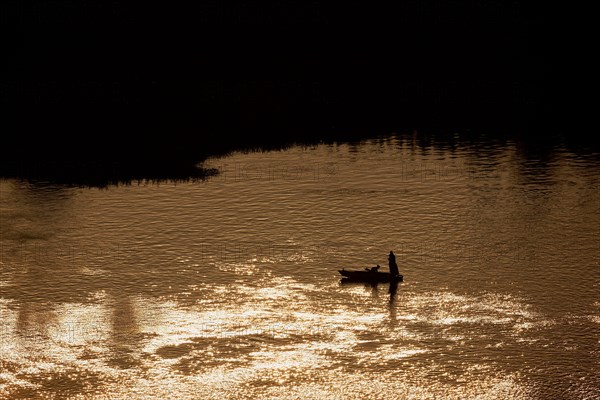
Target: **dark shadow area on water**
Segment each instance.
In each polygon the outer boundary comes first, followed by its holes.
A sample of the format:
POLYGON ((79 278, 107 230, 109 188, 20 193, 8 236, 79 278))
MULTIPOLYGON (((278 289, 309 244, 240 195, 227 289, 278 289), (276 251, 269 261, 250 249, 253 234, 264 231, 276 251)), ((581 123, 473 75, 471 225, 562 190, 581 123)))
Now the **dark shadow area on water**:
POLYGON ((42 154, 35 148, 22 147, 22 153, 17 152, 4 156, 0 161, 0 178, 22 179, 35 184, 53 184, 88 187, 106 187, 110 185, 129 184, 148 182, 175 181, 179 182, 204 180, 220 173, 214 168, 202 168, 202 162, 210 157, 228 155, 235 151, 271 151, 283 150, 293 146, 335 145, 347 143, 353 149, 370 142, 380 142, 384 145, 391 137, 411 145, 415 151, 427 152, 432 149, 454 151, 467 148, 475 161, 479 154, 482 159, 488 159, 510 145, 515 145, 524 168, 533 163, 538 171, 543 167, 550 165, 557 152, 566 151, 598 161, 600 157, 600 142, 594 137, 577 137, 560 134, 548 134, 544 136, 495 130, 480 132, 469 130, 428 129, 405 129, 400 131, 386 132, 365 128, 365 130, 328 133, 313 130, 313 134, 291 134, 286 137, 267 138, 256 135, 241 138, 235 135, 218 139, 203 137, 175 138, 173 143, 163 146, 145 143, 140 145, 140 154, 133 150, 136 146, 126 141, 115 146, 124 146, 118 151, 111 152, 100 146, 89 153, 81 148, 63 147, 70 150, 68 154, 54 148, 52 141, 43 146, 49 152, 42 154))
MULTIPOLYGON (((55 1, 47 4, 7 2, 0 5, 6 30, 16 38, 6 50, 6 71, 0 79, 0 100, 3 108, 0 177, 81 186, 103 186, 140 181, 204 179, 215 172, 196 167, 205 158, 245 149, 277 149, 296 144, 347 143, 396 132, 420 131, 415 144, 423 149, 431 141, 440 146, 462 146, 466 143, 521 138, 536 146, 561 139, 570 148, 586 151, 590 143, 585 133, 561 129, 562 109, 553 108, 554 99, 568 98, 556 77, 564 73, 556 64, 566 41, 554 22, 565 10, 506 1, 406 2, 379 7, 351 1, 339 6, 320 2, 283 2, 253 7, 237 1, 223 3, 210 0, 179 7, 151 1, 140 5, 92 0, 84 2, 55 1), (462 133, 458 142, 452 135, 462 133)), ((590 139, 597 150, 599 139, 590 139)))
MULTIPOLYGON (((227 3, 208 1, 177 7, 147 1, 143 6, 93 0, 85 2, 58 1, 42 5, 7 2, 1 6, 7 30, 17 38, 5 52, 7 72, 0 79, 0 98, 4 112, 0 177, 85 186, 102 186, 146 180, 178 180, 201 179, 215 172, 195 167, 204 159, 238 150, 283 148, 292 144, 349 143, 382 135, 419 129, 418 146, 430 140, 456 145, 450 139, 455 132, 470 132, 475 142, 482 134, 528 138, 535 142, 549 140, 558 129, 559 110, 552 109, 552 100, 561 97, 562 87, 555 80, 557 35, 550 8, 539 9, 516 2, 407 2, 379 7, 353 2, 336 5, 319 2, 284 2, 254 7, 235 1, 227 3)), ((583 136, 571 131, 577 144, 583 136)))

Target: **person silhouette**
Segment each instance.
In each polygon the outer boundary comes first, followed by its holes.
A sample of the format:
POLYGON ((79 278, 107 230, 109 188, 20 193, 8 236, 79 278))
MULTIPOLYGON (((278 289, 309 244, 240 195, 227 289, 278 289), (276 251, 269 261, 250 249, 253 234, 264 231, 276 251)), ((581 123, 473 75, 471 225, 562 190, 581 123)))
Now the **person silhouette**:
POLYGON ((396 258, 392 250, 389 254, 388 257, 390 274, 394 277, 398 277, 400 275, 398 267, 396 263, 396 258))

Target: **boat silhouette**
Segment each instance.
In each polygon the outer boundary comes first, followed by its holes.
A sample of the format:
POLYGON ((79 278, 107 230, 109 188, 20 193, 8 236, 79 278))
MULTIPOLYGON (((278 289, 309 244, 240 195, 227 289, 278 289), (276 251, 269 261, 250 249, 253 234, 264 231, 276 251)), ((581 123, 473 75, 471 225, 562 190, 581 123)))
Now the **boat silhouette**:
POLYGON ((403 275, 395 275, 395 276, 388 272, 379 272, 378 268, 374 268, 362 270, 347 270, 344 268, 337 271, 343 276, 342 280, 349 282, 399 282, 403 281, 403 275))

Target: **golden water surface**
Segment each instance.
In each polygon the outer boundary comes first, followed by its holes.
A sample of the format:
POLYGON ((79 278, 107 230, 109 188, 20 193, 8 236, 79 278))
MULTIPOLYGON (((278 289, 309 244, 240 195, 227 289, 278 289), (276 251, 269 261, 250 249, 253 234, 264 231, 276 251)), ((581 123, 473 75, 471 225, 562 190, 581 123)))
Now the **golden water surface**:
POLYGON ((238 153, 206 162, 222 172, 206 181, 141 183, 97 189, 10 180, 0 180, 0 398, 163 399, 378 399, 413 398, 484 399, 597 398, 600 384, 600 155, 587 152, 576 154, 560 147, 533 153, 514 142, 423 146, 404 138, 393 136, 356 145, 323 145, 265 153, 238 153), (380 265, 387 271, 387 252, 394 250, 405 281, 394 288, 388 285, 340 284, 338 269, 380 265))

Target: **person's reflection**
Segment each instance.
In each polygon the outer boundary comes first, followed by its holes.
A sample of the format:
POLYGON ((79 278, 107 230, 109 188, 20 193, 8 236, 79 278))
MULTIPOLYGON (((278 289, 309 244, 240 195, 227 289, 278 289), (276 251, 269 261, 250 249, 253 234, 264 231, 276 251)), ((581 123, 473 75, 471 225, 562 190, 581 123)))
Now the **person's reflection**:
POLYGON ((398 286, 398 281, 391 281, 389 287, 389 291, 390 297, 389 301, 390 305, 394 305, 396 299, 396 295, 398 286))
POLYGON ((389 291, 388 291, 390 296, 389 299, 388 307, 390 312, 390 325, 391 327, 395 327, 397 321, 396 314, 396 295, 398 286, 398 282, 396 280, 395 282, 391 282, 389 287, 389 291))

